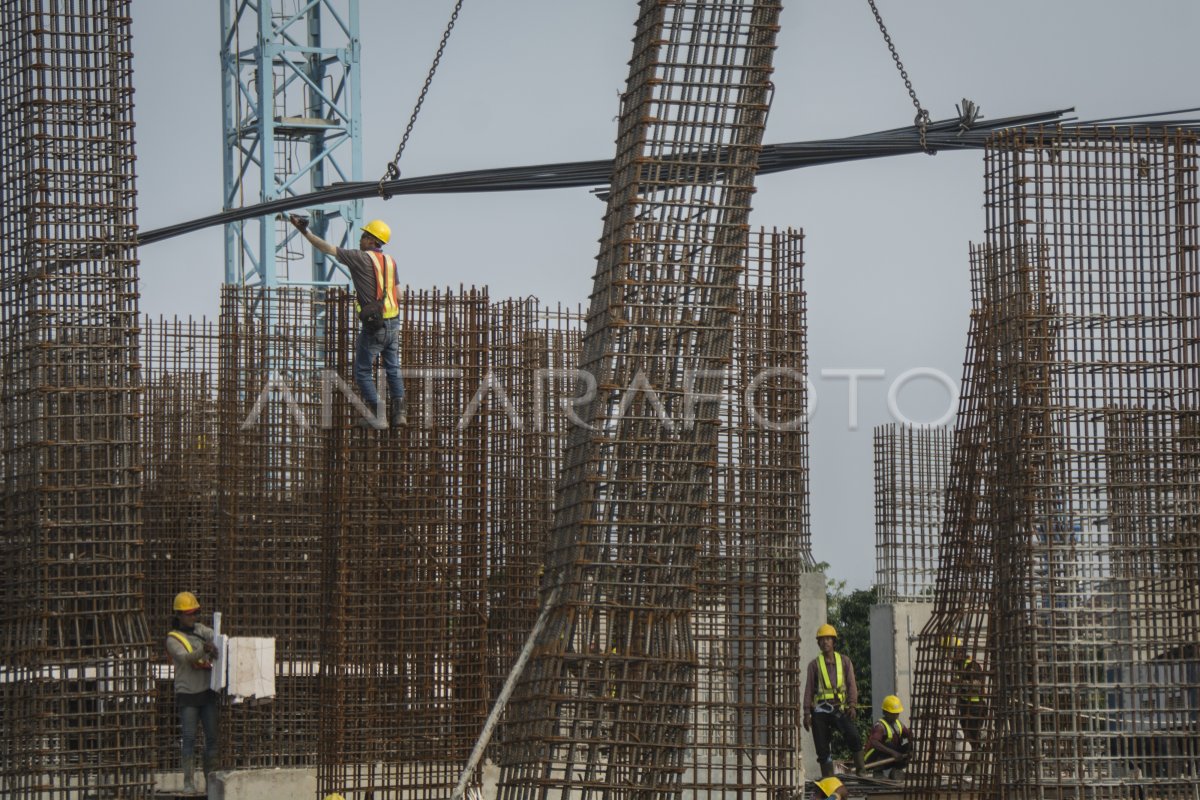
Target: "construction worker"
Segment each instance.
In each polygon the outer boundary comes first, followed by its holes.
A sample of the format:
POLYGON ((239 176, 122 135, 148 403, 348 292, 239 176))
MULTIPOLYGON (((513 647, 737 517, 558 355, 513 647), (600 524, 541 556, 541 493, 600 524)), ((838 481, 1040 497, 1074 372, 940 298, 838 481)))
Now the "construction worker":
POLYGON ((827 777, 815 782, 815 788, 812 796, 813 800, 823 800, 830 797, 842 799, 849 798, 849 791, 839 779, 835 777, 827 777))
POLYGON ((963 638, 947 637, 948 642, 952 644, 956 694, 960 725, 962 729, 964 739, 970 746, 972 755, 980 749, 983 725, 987 712, 983 696, 984 686, 984 674, 982 666, 967 654, 963 638))
POLYGON ((837 630, 826 622, 817 629, 816 638, 821 654, 808 665, 803 707, 803 723, 805 730, 811 730, 822 777, 831 777, 834 773, 831 752, 831 738, 834 730, 840 731, 846 746, 853 752, 856 774, 863 774, 864 762, 861 739, 855 724, 858 694, 853 663, 849 657, 835 651, 837 630))
POLYGON ((909 760, 911 749, 911 729, 899 720, 899 715, 904 711, 900 699, 894 695, 888 695, 881 703, 882 716, 875 724, 870 732, 864 761, 866 769, 879 771, 884 777, 900 778, 909 760))
POLYGON ((374 416, 368 426, 378 429, 406 425, 405 392, 399 361, 399 305, 397 264, 392 257, 382 252, 382 248, 391 238, 390 226, 380 220, 373 220, 363 226, 358 250, 349 250, 334 246, 309 231, 307 219, 293 215, 288 219, 316 249, 334 258, 349 269, 356 293, 361 323, 355 344, 354 377, 365 404, 374 416), (388 418, 385 422, 380 415, 379 398, 372 372, 373 361, 376 356, 381 356, 387 377, 388 393, 388 418))
POLYGON ((217 769, 218 701, 216 692, 209 688, 213 662, 218 656, 212 629, 198 622, 200 605, 193 592, 183 591, 174 597, 172 627, 165 640, 166 650, 174 665, 175 697, 180 716, 182 732, 181 761, 185 793, 195 792, 193 753, 198 723, 203 725, 205 741, 203 760, 205 778, 217 769))

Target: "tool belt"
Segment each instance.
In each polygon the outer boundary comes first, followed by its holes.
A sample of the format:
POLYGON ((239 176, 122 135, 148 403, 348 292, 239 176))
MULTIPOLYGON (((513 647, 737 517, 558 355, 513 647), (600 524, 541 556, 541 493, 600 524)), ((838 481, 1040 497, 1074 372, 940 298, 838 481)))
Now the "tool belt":
POLYGON ((835 706, 830 701, 822 701, 814 705, 814 713, 837 714, 841 714, 841 709, 835 706))

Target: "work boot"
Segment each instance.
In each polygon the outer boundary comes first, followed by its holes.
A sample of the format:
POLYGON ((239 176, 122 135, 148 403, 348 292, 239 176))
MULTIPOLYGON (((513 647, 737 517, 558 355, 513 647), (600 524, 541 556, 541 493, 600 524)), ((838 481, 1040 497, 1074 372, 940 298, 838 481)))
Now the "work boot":
POLYGON ((389 400, 389 422, 391 427, 399 427, 407 424, 406 407, 406 401, 404 395, 396 398, 389 400))
POLYGON ((206 792, 210 785, 213 773, 217 770, 216 757, 211 758, 205 757, 203 764, 203 768, 205 780, 206 792))
POLYGON ((865 773, 865 769, 864 762, 865 754, 862 749, 854 754, 853 758, 855 767, 855 774, 862 777, 865 773))
POLYGON ((387 421, 381 416, 378 402, 373 406, 366 403, 369 414, 360 418, 358 422, 358 427, 369 430, 385 430, 388 426, 387 421))
POLYGON ((831 760, 820 764, 821 776, 823 778, 834 777, 834 766, 831 760))
POLYGON ((194 757, 185 757, 182 762, 183 784, 182 793, 196 793, 196 789, 194 777, 194 757))

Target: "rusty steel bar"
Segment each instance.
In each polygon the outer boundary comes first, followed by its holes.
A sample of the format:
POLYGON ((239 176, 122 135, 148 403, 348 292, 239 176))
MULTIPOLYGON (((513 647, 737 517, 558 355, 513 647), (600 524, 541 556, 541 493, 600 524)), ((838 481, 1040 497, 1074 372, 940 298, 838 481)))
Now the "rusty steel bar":
MULTIPOLYGON (((217 497, 219 482, 217 451, 217 378, 218 334, 216 325, 204 319, 143 319, 141 333, 142 393, 142 440, 144 444, 143 528, 145 536, 145 590, 146 616, 153 635, 160 639, 171 627, 173 594, 186 589, 200 594, 205 624, 212 624, 208 614, 216 600, 217 572, 217 497)), ((177 770, 180 757, 178 712, 171 669, 164 667, 156 671, 156 764, 164 770, 177 770)))
POLYGON ((932 602, 938 559, 951 450, 951 434, 948 428, 892 424, 877 427, 874 432, 876 549, 876 586, 878 603, 932 602))
POLYGON ((753 233, 737 299, 740 314, 735 325, 731 365, 726 373, 717 412, 720 421, 709 518, 702 532, 697 570, 697 609, 691 621, 697 654, 697 690, 683 790, 695 798, 772 797, 801 785, 798 736, 803 664, 799 587, 795 577, 813 567, 808 499, 807 344, 805 297, 802 288, 802 233, 790 230, 753 233))
POLYGON ((150 635, 143 612, 137 280, 132 68, 128 1, 96 0, 48 4, 31 0, 7 0, 0 7, 0 270, 8 278, 0 294, 0 367, 3 371, 2 517, 0 535, 0 792, 4 797, 61 800, 98 796, 141 798, 152 795, 154 717, 150 635), (120 244, 110 255, 79 253, 80 241, 120 244))
POLYGON ((580 367, 596 383, 566 449, 544 586, 562 594, 510 708, 499 797, 516 800, 563 792, 614 797, 675 797, 681 789, 695 707, 698 659, 692 632, 700 535, 710 510, 717 441, 716 415, 710 405, 693 420, 685 418, 694 396, 716 394, 731 356, 737 281, 747 242, 746 222, 767 105, 779 5, 773 2, 646 2, 641 7, 621 119, 611 192, 580 367), (721 170, 695 157, 716 148, 722 155, 721 170))
POLYGON ((1200 753, 1196 722, 1200 712, 1200 574, 1196 503, 1197 327, 1200 282, 1196 136, 1098 129, 1090 131, 1031 130, 1000 134, 986 153, 987 244, 974 250, 975 320, 952 476, 938 605, 921 637, 915 706, 924 707, 913 786, 920 793, 949 783, 986 798, 1194 798, 1200 753))
POLYGON ((209 608, 222 613, 223 632, 235 636, 275 637, 275 697, 271 702, 226 704, 220 731, 222 765, 228 768, 308 766, 316 759, 318 732, 324 728, 317 687, 319 640, 324 621, 319 585, 324 532, 325 431, 321 428, 324 303, 320 294, 301 289, 264 291, 227 285, 223 287, 219 339, 217 400, 218 450, 217 530, 215 599, 209 608))

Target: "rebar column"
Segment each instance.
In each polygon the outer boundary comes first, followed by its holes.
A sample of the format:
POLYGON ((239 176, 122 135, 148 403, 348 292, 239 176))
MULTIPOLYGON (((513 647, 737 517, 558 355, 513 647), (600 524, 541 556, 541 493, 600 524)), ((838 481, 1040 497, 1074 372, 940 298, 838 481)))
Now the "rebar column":
POLYGON ((326 432, 322 426, 322 382, 325 357, 320 321, 323 302, 320 294, 303 289, 264 289, 226 285, 222 289, 217 390, 218 453, 217 533, 215 598, 209 608, 222 612, 224 633, 236 636, 275 637, 275 698, 268 703, 238 703, 225 706, 220 732, 222 765, 227 768, 307 766, 315 763, 318 732, 326 727, 318 697, 319 643, 324 622, 320 590, 320 566, 325 527, 326 432))
POLYGON ((753 233, 739 290, 732 361, 723 384, 710 516, 701 537, 696 606, 691 622, 697 655, 697 683, 693 729, 683 782, 684 791, 694 798, 775 797, 801 784, 798 738, 803 669, 799 574, 813 567, 808 496, 807 343, 805 296, 802 287, 802 234, 797 231, 759 231, 753 233))
MULTIPOLYGON (((218 335, 215 323, 202 319, 145 319, 142 324, 141 355, 144 386, 141 418, 144 448, 143 499, 146 616, 153 637, 162 638, 171 627, 173 594, 184 589, 198 593, 206 623, 217 599, 217 499, 219 484, 217 397, 218 335)), ((156 672, 156 762, 160 770, 177 770, 180 761, 179 724, 172 671, 165 667, 156 672)))
MULTIPOLYGON (((402 364, 407 371, 408 425, 380 431, 356 425, 361 416, 344 391, 326 394, 332 405, 324 484, 329 487, 325 509, 322 595, 325 609, 321 639, 321 698, 323 706, 318 777, 323 790, 388 798, 448 796, 487 712, 486 552, 489 529, 487 468, 489 417, 505 413, 493 402, 471 404, 488 373, 491 306, 485 290, 405 291, 400 296, 402 364)), ((352 297, 335 292, 328 303, 330 366, 345 386, 352 386, 353 340, 359 328, 352 297)))
POLYGON ((717 394, 730 359, 738 277, 747 240, 747 219, 766 112, 779 2, 665 2, 643 0, 625 90, 612 184, 580 365, 596 388, 568 442, 544 587, 559 600, 509 710, 510 734, 505 746, 500 796, 507 799, 553 796, 667 798, 680 793, 695 701, 697 655, 692 631, 700 535, 711 509, 717 414, 707 396, 717 394))
POLYGON ((1195 568, 1200 548, 1194 513, 1194 425, 1200 364, 1197 331, 1200 273, 1197 221, 1196 140, 1194 134, 1117 128, 1091 131, 1014 131, 1000 134, 986 153, 988 243, 974 252, 978 316, 956 446, 955 475, 947 507, 947 526, 938 610, 922 635, 918 695, 925 717, 913 784, 922 792, 955 783, 988 798, 1099 800, 1129 797, 1194 798, 1200 758, 1200 663, 1195 648, 1200 591, 1195 568), (957 732, 969 743, 955 759, 952 742, 957 732), (973 455, 959 448, 973 439, 973 455))
POLYGON ((876 573, 877 603, 884 604, 932 601, 938 561, 951 449, 951 434, 948 428, 891 424, 877 427, 874 432, 876 549, 876 573))
POLYGON ((152 647, 144 616, 142 552, 134 145, 129 3, 118 0, 6 0, 0 3, 0 344, 3 379, 2 527, 0 558, 0 795, 11 798, 149 797, 152 792, 153 687, 150 672, 152 647))

